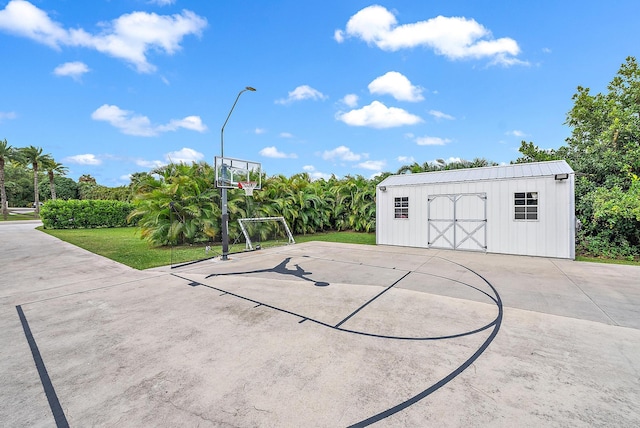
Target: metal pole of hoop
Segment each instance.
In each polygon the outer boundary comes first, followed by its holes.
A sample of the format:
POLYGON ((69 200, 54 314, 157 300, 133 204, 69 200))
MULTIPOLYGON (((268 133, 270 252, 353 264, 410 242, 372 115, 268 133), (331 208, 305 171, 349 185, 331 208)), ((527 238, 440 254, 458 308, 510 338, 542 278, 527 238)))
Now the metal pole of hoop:
MULTIPOLYGON (((222 212, 221 217, 222 222, 221 226, 222 244, 222 260, 228 260, 229 245, 228 228, 228 205, 227 188, 223 186, 221 189, 221 205, 222 203, 221 212, 222 212)), ((224 129, 242 93, 249 91, 256 91, 255 88, 247 86, 247 87, 239 92, 233 105, 221 129, 221 157, 224 158, 224 129)))

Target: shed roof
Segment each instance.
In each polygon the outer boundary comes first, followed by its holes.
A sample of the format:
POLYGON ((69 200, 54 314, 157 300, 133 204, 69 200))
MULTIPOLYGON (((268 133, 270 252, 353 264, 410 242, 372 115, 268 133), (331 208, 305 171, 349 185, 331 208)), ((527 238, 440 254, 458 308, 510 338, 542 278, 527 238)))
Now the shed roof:
POLYGON ((533 177, 554 176, 555 174, 574 173, 570 166, 563 160, 542 162, 514 164, 499 166, 450 170, 420 173, 393 175, 388 177, 378 184, 378 186, 388 186, 413 185, 443 183, 477 181, 533 177))

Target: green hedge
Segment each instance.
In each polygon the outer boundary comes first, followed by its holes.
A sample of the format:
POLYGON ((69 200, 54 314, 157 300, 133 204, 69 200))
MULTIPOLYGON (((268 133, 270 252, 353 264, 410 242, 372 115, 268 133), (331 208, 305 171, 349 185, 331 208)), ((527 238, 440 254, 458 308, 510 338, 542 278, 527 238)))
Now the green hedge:
POLYGON ((50 229, 65 229, 88 228, 115 227, 123 227, 128 226, 127 217, 134 208, 132 204, 126 202, 109 200, 49 200, 41 208, 40 213, 40 217, 45 228, 50 229))

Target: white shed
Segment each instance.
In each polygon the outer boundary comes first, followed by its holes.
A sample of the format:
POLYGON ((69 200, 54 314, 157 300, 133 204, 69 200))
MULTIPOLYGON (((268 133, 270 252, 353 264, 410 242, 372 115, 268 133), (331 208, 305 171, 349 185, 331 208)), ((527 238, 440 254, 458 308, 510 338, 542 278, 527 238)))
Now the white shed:
POLYGON ((564 160, 490 167, 395 175, 387 177, 376 188, 376 243, 386 245, 477 251, 497 253, 575 259, 575 227, 574 172, 564 160))

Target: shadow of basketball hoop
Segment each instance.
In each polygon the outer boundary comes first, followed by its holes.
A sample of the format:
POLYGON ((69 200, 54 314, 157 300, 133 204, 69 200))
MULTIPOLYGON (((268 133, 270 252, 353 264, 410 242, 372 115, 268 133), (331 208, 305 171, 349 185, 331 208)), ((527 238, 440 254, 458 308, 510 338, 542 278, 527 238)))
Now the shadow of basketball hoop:
POLYGON ((229 276, 260 273, 275 273, 283 275, 289 275, 306 281, 313 282, 316 287, 326 287, 330 285, 330 282, 320 281, 316 281, 306 276, 314 274, 307 271, 298 264, 295 264, 295 269, 291 269, 287 267, 288 263, 291 261, 291 257, 287 257, 280 263, 276 266, 272 268, 260 269, 249 271, 227 273, 211 274, 204 278, 209 278, 219 276, 229 276))

